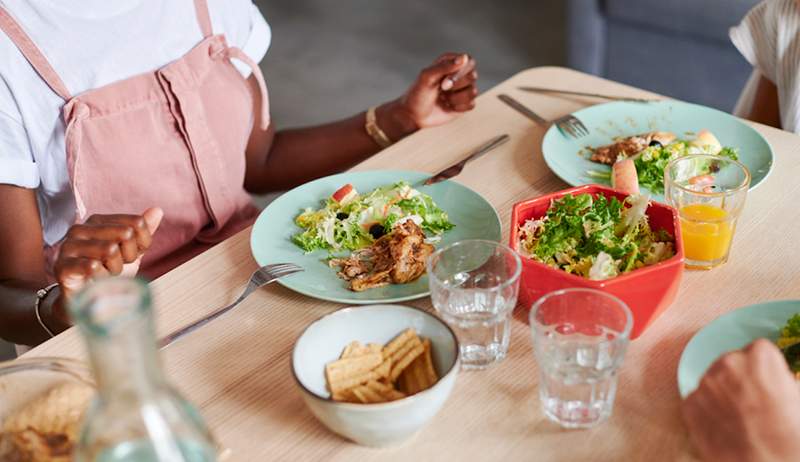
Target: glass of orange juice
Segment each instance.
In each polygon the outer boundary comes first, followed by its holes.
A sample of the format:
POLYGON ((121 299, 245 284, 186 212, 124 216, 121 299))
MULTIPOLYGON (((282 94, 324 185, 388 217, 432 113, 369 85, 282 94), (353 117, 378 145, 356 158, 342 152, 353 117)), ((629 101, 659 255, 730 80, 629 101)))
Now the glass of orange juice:
POLYGON ((751 179, 750 171, 739 162, 726 157, 705 154, 680 157, 672 160, 665 169, 665 196, 668 203, 679 211, 686 266, 693 269, 710 269, 725 263, 728 259, 738 217, 744 206, 751 179))

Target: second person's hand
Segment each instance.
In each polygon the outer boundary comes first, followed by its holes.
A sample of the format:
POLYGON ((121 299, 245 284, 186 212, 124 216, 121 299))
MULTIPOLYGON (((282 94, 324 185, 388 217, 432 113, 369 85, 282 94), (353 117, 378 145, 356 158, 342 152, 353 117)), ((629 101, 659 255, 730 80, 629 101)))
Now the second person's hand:
POLYGON ((717 462, 734 461, 779 461, 800 460, 800 390, 782 354, 771 342, 761 339, 741 350, 726 354, 711 366, 698 387, 683 403, 683 413, 691 438, 704 460, 717 462))

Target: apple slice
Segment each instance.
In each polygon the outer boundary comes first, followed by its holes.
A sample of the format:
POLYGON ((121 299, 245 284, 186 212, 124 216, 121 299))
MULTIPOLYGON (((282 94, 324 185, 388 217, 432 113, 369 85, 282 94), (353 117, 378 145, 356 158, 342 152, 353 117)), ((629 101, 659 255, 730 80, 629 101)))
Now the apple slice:
POLYGON ((637 174, 634 161, 632 158, 626 158, 614 163, 612 167, 612 174, 611 178, 612 188, 616 189, 616 190, 630 195, 639 193, 638 175, 637 174))
POLYGON ((346 184, 333 193, 331 197, 332 199, 340 204, 344 205, 349 202, 353 200, 358 194, 354 187, 350 184, 346 184))

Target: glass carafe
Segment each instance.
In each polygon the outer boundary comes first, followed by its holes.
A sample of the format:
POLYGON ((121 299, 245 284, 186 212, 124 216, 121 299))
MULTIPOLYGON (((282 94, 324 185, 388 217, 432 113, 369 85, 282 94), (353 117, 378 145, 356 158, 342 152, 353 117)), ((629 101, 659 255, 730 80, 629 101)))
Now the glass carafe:
POLYGON ((75 460, 79 462, 133 461, 138 462, 164 461, 175 462, 213 461, 216 457, 212 439, 197 410, 180 396, 164 379, 157 353, 150 293, 147 285, 139 280, 123 278, 105 278, 91 284, 77 296, 70 307, 72 316, 86 340, 88 354, 98 389, 95 399, 87 412, 75 454, 75 460))

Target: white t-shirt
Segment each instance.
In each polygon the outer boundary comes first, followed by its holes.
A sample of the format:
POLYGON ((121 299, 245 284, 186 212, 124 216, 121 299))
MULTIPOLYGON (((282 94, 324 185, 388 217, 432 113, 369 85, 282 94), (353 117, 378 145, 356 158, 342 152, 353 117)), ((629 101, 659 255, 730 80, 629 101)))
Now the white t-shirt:
MULTIPOLYGON (((1 4, 25 31, 61 78, 70 93, 74 95, 143 73, 153 71, 181 57, 202 40, 193 0, 81 0, 77 2, 58 0, 0 0, 1 4)), ((65 102, 40 78, 8 36, 0 31, 0 163, 0 183, 36 189, 45 242, 51 244, 59 242, 74 220, 75 204, 69 183, 64 140, 65 126, 61 111, 65 102)), ((214 34, 224 33, 230 46, 238 46, 257 63, 264 57, 271 41, 271 30, 252 0, 208 0, 214 34)), ((234 60, 244 77, 249 76, 250 68, 234 60)))
MULTIPOLYGON (((800 7, 795 0, 766 0, 755 6, 745 17, 740 24, 730 30, 730 38, 740 52, 755 69, 754 76, 761 74, 776 85, 778 92, 781 123, 784 130, 800 133, 800 7)), ((751 78, 737 105, 737 113, 747 113, 753 101, 755 86, 755 79, 751 78)))

